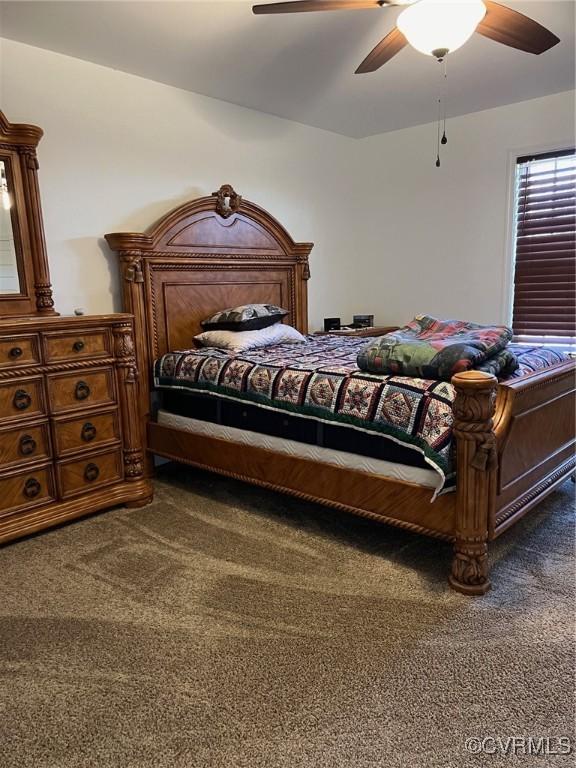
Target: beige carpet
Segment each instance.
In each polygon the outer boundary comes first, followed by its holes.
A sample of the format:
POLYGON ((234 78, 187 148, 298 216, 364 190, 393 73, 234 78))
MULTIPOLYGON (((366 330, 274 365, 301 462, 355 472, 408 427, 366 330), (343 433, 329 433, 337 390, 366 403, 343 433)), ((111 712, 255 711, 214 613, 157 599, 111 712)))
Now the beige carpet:
POLYGON ((450 551, 447 545, 203 473, 167 467, 158 481, 156 501, 144 510, 115 510, 0 549, 0 764, 2 768, 166 768, 366 768, 455 768, 505 766, 574 766, 573 757, 495 754, 475 757, 465 751, 468 736, 572 736, 574 644, 573 486, 569 481, 495 546, 493 553, 493 591, 483 598, 469 599, 449 591, 445 583, 450 551))

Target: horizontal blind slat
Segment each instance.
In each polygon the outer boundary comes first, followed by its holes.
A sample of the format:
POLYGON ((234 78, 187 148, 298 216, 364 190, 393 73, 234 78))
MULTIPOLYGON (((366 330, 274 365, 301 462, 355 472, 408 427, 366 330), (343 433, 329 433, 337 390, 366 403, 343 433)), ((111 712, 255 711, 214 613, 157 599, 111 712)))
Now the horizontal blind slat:
POLYGON ((549 260, 573 259, 575 251, 573 242, 565 244, 545 244, 541 247, 529 245, 519 246, 517 252, 517 261, 528 260, 532 258, 544 261, 549 260))
POLYGON ((519 175, 523 177, 527 176, 532 177, 540 177, 552 175, 556 175, 569 174, 574 172, 574 167, 576 160, 572 163, 568 163, 563 167, 552 169, 550 168, 546 169, 542 166, 535 163, 527 164, 520 171, 519 175))
POLYGON ((544 215, 540 212, 550 211, 553 216, 564 209, 567 213, 576 211, 576 197, 564 197, 553 200, 547 198, 543 198, 536 200, 530 200, 520 205, 518 211, 518 218, 523 219, 538 215, 544 215))
POLYGON ((572 286, 574 281, 568 280, 565 275, 554 272, 547 272, 545 268, 539 270, 534 267, 532 268, 523 268, 518 273, 518 282, 522 284, 529 283, 537 285, 544 284, 551 285, 572 286))
POLYGON ((535 251, 517 255, 516 264, 516 271, 529 271, 540 268, 545 274, 549 274, 555 271, 571 272, 575 260, 572 251, 559 251, 543 252, 535 251))
POLYGON ((553 193, 563 190, 572 190, 576 181, 576 175, 571 176, 560 180, 556 180, 537 182, 533 182, 529 180, 519 182, 518 188, 521 194, 529 196, 533 194, 541 194, 550 191, 553 193))
POLYGON ((565 232, 549 232, 545 234, 536 236, 529 232, 523 233, 520 231, 517 236, 517 240, 523 240, 527 244, 533 243, 536 245, 541 245, 548 244, 552 245, 556 243, 560 244, 564 242, 569 243, 574 243, 576 239, 576 231, 572 230, 565 232))
POLYGON ((546 219, 555 220, 561 217, 572 217, 576 216, 576 199, 573 203, 554 207, 556 208, 542 207, 536 210, 527 209, 527 210, 521 212, 518 218, 519 223, 529 222, 538 219, 546 219))
POLYGON ((576 224, 572 217, 560 217, 555 221, 549 218, 545 219, 537 219, 527 222, 522 222, 518 228, 518 237, 530 237, 539 236, 544 238, 552 232, 557 233, 572 233, 574 239, 576 236, 576 224))
POLYGON ((572 331, 574 328, 574 322, 567 322, 563 317, 557 320, 545 318, 527 318, 515 323, 516 328, 520 326, 534 328, 538 327, 542 329, 549 329, 558 332, 572 331))
POLYGON ((555 308, 551 313, 544 310, 538 311, 518 311, 515 315, 515 320, 517 323, 524 322, 539 322, 547 325, 551 323, 559 324, 567 327, 572 326, 576 323, 576 314, 573 312, 563 312, 555 308))
POLYGON ((549 335, 521 334, 515 334, 513 339, 515 343, 519 343, 525 345, 539 346, 543 344, 562 346, 576 346, 576 338, 566 337, 561 337, 549 335))
POLYGON ((562 336, 572 338, 576 335, 574 329, 570 329, 540 328, 536 326, 521 326, 517 327, 513 327, 513 333, 519 335, 532 335, 530 334, 541 336, 562 336))

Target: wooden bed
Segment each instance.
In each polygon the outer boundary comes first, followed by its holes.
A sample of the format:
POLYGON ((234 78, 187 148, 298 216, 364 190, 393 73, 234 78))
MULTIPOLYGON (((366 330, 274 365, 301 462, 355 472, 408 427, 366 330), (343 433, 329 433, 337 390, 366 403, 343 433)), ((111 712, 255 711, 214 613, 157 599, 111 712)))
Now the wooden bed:
POLYGON ((150 372, 141 389, 150 455, 158 455, 420 533, 453 542, 454 552, 449 580, 453 588, 468 595, 481 595, 490 588, 487 544, 509 528, 575 470, 575 370, 574 360, 500 385, 493 376, 476 372, 460 373, 452 379, 457 391, 454 409, 457 462, 457 489, 430 504, 431 489, 354 470, 334 467, 256 447, 242 446, 213 437, 195 435, 151 421, 150 386, 154 359, 168 351, 189 348, 202 319, 223 308, 253 302, 280 304, 291 311, 285 321, 307 333, 307 282, 310 276, 308 258, 313 244, 294 242, 284 228, 266 211, 236 194, 227 184, 216 193, 178 207, 144 234, 116 233, 105 237, 121 261, 124 310, 135 315, 137 355, 140 370, 150 372))

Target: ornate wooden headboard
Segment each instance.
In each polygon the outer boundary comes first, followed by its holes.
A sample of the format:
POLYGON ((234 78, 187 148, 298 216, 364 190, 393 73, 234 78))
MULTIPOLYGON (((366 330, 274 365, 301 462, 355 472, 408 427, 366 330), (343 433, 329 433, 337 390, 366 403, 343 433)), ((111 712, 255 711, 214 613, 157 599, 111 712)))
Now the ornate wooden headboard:
POLYGON ((118 253, 121 263, 124 310, 135 315, 137 354, 143 382, 149 379, 153 359, 170 350, 192 348, 192 337, 200 331, 200 321, 221 309, 248 303, 272 303, 290 310, 286 321, 305 333, 307 329, 307 281, 310 277, 308 257, 313 245, 309 243, 295 243, 279 222, 264 209, 240 197, 229 184, 212 195, 189 202, 167 214, 146 233, 113 233, 105 236, 110 247, 118 253))

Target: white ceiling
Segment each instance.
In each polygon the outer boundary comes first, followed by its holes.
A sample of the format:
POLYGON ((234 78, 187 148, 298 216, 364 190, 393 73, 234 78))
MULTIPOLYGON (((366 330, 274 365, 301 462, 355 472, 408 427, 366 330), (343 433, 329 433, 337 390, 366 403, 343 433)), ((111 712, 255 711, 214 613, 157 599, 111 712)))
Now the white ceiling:
MULTIPOLYGON (((354 70, 375 44, 392 29, 400 9, 392 8, 256 17, 251 12, 251 3, 241 0, 117 2, 113 0, 64 2, 2 1, 0 5, 0 35, 285 118, 357 138, 434 121, 440 76, 438 63, 408 47, 376 73, 355 76, 354 70)), ((448 114, 455 116, 574 88, 575 0, 534 0, 507 4, 539 21, 562 38, 560 44, 540 57, 523 53, 476 35, 449 59, 448 114)))

